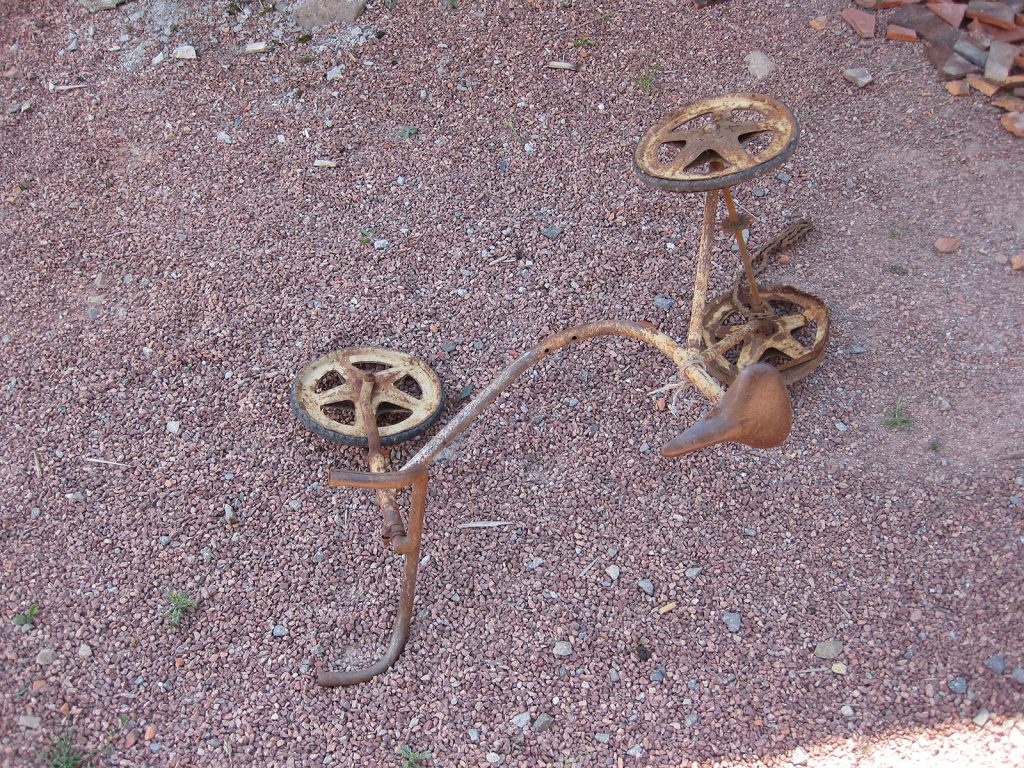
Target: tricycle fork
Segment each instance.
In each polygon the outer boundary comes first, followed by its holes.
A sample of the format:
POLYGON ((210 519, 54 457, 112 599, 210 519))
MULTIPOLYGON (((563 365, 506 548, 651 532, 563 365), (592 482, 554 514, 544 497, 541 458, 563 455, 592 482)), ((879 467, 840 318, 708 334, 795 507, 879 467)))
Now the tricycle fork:
MULTIPOLYGON (((317 677, 318 684, 325 687, 347 686, 364 683, 388 669, 401 654, 408 640, 414 602, 429 477, 428 471, 409 473, 388 473, 385 461, 381 451, 379 434, 372 402, 374 376, 368 373, 363 375, 357 407, 368 441, 370 473, 360 473, 356 482, 349 481, 344 484, 375 488, 384 520, 382 539, 404 558, 404 571, 398 609, 389 645, 384 655, 372 665, 351 671, 323 671, 317 677), (397 506, 396 490, 411 485, 412 491, 408 528, 403 522, 397 506), (398 483, 389 480, 397 476, 398 483)), ((335 482, 332 474, 332 485, 341 484, 335 482)))

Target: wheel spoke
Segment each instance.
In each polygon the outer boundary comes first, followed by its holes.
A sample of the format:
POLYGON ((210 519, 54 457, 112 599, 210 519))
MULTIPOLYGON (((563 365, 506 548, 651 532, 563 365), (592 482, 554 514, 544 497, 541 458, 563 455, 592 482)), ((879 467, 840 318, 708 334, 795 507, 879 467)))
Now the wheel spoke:
POLYGON ((689 142, 681 149, 679 154, 668 163, 669 166, 673 171, 684 170, 692 163, 700 157, 706 151, 713 148, 706 137, 700 137, 689 142))
POLYGON ((383 389, 412 374, 415 370, 413 366, 405 363, 397 363, 391 367, 375 374, 375 378, 378 385, 383 389))
POLYGON ((677 129, 668 133, 659 139, 659 144, 672 143, 689 143, 701 137, 705 132, 700 129, 685 129, 681 130, 677 129))
POLYGON ((766 341, 763 337, 758 335, 748 339, 742 348, 738 359, 735 365, 741 370, 752 364, 758 362, 766 350, 766 341))
POLYGON ((806 310, 805 312, 786 315, 775 318, 775 321, 780 329, 791 331, 801 328, 807 325, 813 319, 806 310))
POLYGON ((761 121, 745 121, 743 122, 732 123, 729 127, 729 132, 737 137, 754 135, 766 132, 772 132, 773 130, 768 123, 761 121))
POLYGON ((732 166, 742 167, 749 164, 752 158, 739 141, 737 137, 733 136, 713 147, 713 150, 717 153, 732 166))
POLYGON ((418 411, 423 405, 421 400, 389 384, 381 389, 379 395, 375 398, 377 406, 382 402, 386 402, 408 410, 414 413, 418 411))
POLYGON ((789 334, 785 334, 779 334, 768 341, 768 346, 778 350, 793 360, 800 358, 810 353, 808 349, 789 334))
POLYGON ((353 401, 353 396, 352 387, 348 381, 343 384, 315 394, 316 403, 321 406, 348 401, 353 401))

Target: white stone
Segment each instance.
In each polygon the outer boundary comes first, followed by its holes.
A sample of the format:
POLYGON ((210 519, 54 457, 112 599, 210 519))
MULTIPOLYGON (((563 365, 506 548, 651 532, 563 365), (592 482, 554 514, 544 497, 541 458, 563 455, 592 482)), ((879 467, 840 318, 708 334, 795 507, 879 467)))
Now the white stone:
POLYGON ((873 81, 873 76, 864 68, 858 67, 844 70, 843 75, 845 79, 860 88, 864 87, 868 84, 873 81))
POLYGON ((552 649, 552 653, 557 657, 569 657, 573 652, 572 644, 567 641, 556 641, 552 649))
POLYGON ((174 59, 193 60, 197 58, 196 49, 191 45, 180 45, 175 48, 172 53, 174 59))
POLYGON ((351 25, 366 9, 366 0, 302 0, 292 9, 292 14, 295 21, 302 29, 310 30, 320 27, 341 24, 351 25))
POLYGON ((774 72, 777 68, 776 63, 769 57, 761 51, 755 51, 746 55, 744 60, 751 75, 758 80, 764 80, 774 72))
POLYGON ((815 648, 813 655, 821 659, 830 660, 836 659, 843 651, 844 647, 842 641, 834 639, 818 642, 815 648))

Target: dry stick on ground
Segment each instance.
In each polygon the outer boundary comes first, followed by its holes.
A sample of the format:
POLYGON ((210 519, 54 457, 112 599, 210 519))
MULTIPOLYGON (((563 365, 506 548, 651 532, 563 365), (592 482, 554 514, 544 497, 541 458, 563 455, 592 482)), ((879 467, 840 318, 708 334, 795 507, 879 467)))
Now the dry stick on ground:
POLYGON ((132 466, 125 463, 97 458, 89 457, 82 457, 84 461, 97 464, 129 468, 132 466))
POLYGON ((846 621, 851 622, 853 621, 853 616, 851 616, 849 611, 845 608, 844 608, 842 603, 837 602, 835 607, 839 608, 846 617, 846 621))

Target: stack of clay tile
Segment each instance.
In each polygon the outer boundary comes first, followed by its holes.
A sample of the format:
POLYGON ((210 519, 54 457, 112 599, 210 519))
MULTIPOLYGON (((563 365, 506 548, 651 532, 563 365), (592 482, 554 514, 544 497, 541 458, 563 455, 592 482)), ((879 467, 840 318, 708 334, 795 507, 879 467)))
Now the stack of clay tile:
POLYGON ((893 9, 884 20, 886 24, 885 37, 890 40, 913 42, 924 41, 928 59, 947 83, 947 91, 956 96, 967 96, 973 89, 990 99, 993 105, 1005 111, 1000 122, 1004 128, 1019 137, 1024 137, 1024 0, 946 0, 923 2, 919 0, 855 0, 859 8, 847 8, 841 15, 861 37, 874 38, 876 21, 874 10, 893 9))

